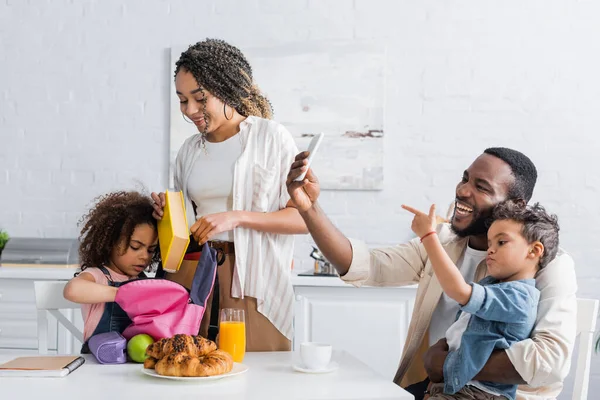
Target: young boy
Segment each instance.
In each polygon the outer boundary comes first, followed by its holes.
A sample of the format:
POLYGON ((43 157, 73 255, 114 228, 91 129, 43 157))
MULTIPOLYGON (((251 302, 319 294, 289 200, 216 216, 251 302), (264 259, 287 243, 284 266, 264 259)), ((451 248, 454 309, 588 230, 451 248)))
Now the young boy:
POLYGON ((543 207, 538 204, 526 206, 524 202, 508 201, 495 207, 488 233, 488 247, 486 261, 489 275, 477 283, 468 284, 445 252, 436 234, 435 205, 431 207, 429 215, 407 206, 401 206, 415 215, 411 228, 419 236, 431 262, 434 271, 445 293, 461 305, 456 321, 446 332, 449 352, 444 364, 444 383, 429 385, 430 400, 455 399, 515 399, 517 386, 473 380, 495 349, 507 349, 514 343, 528 338, 535 323, 539 295, 534 278, 538 270, 546 266, 558 253, 559 229, 556 216, 547 214, 543 207))

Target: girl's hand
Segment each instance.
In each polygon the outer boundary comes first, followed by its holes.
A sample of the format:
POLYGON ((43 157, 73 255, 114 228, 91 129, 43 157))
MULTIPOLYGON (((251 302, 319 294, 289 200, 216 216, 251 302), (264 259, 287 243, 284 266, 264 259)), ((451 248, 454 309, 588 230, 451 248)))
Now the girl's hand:
POLYGON ((202 245, 217 234, 230 231, 239 226, 241 221, 241 213, 238 211, 229 211, 227 212, 217 213, 204 216, 197 220, 192 226, 190 230, 195 240, 201 245, 202 245))
POLYGON ((154 201, 153 209, 154 207, 153 217, 158 220, 161 220, 163 215, 163 210, 166 203, 165 197, 165 193, 162 192, 157 194, 158 193, 153 192, 152 191, 151 196, 154 201))
POLYGON ((422 237, 428 233, 436 230, 437 223, 437 219, 435 213, 435 203, 430 207, 429 214, 424 213, 416 209, 402 204, 402 208, 414 214, 415 215, 412 222, 411 228, 416 235, 422 237))
POLYGON ((119 288, 96 283, 94 276, 90 273, 86 273, 85 270, 76 277, 72 278, 66 285, 63 291, 63 297, 68 300, 76 303, 85 304, 93 304, 110 302, 114 302, 119 288))

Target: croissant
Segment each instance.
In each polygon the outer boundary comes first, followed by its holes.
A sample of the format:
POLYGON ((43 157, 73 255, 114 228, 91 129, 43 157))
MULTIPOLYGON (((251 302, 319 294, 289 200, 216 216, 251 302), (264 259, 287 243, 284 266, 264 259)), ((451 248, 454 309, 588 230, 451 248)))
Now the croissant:
POLYGON ((155 359, 161 359, 169 355, 176 353, 181 353, 196 357, 203 356, 217 349, 216 343, 200 336, 193 336, 181 334, 177 334, 170 338, 164 338, 148 346, 146 350, 146 354, 155 359))
POLYGON ((158 360, 152 357, 149 357, 145 359, 144 364, 144 368, 147 369, 154 369, 156 364, 158 360))
POLYGON ((182 353, 177 353, 168 355, 157 362, 155 366, 156 372, 160 375, 168 376, 191 377, 203 377, 219 375, 227 373, 231 371, 233 367, 233 358, 227 353, 220 350, 216 350, 203 357, 195 357, 182 353))

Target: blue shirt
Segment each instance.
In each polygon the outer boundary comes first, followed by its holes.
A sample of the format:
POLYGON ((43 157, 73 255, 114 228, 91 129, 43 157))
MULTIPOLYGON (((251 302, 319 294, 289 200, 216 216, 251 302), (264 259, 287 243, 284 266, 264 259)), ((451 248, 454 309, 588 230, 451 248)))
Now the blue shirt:
MULTIPOLYGON (((478 283, 472 283, 472 294, 467 304, 461 307, 457 317, 464 311, 472 314, 467 327, 462 336, 459 348, 455 351, 450 351, 445 361, 443 369, 444 375, 444 394, 455 394, 481 370, 489 358, 493 350, 509 348, 512 344, 528 338, 535 324, 540 293, 536 288, 534 279, 505 282, 500 282, 489 275, 478 283)), ((500 393, 509 399, 514 400, 516 396, 517 385, 513 385, 482 381, 478 382, 493 391, 500 393)))

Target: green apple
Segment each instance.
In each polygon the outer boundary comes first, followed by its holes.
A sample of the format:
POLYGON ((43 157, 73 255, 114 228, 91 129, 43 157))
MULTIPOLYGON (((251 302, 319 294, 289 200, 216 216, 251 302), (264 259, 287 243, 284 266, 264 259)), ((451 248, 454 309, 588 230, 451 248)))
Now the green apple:
POLYGON ((154 339, 150 336, 146 334, 138 334, 130 339, 127 344, 127 352, 130 358, 135 362, 139 363, 143 363, 148 356, 145 351, 150 344, 154 343, 154 339))

